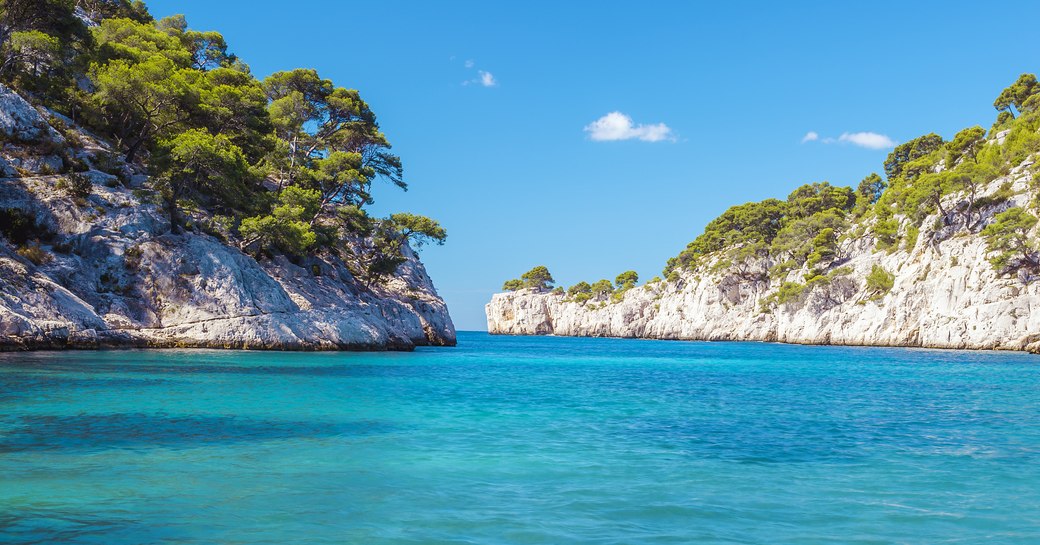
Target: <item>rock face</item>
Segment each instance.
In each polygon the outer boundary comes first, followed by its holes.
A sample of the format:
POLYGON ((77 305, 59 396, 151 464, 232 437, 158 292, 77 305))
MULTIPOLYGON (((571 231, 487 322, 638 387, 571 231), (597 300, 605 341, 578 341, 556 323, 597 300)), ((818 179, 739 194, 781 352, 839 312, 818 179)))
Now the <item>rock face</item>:
POLYGON ((40 113, 17 95, 0 86, 0 131, 7 141, 0 156, 0 230, 7 234, 0 237, 0 349, 34 349, 112 347, 193 347, 316 350, 407 350, 419 345, 455 345, 455 330, 445 305, 417 257, 406 247, 406 261, 389 281, 370 288, 357 281, 340 259, 330 252, 293 263, 284 257, 255 259, 215 236, 199 231, 172 235, 166 216, 157 204, 159 195, 140 182, 145 178, 130 165, 114 163, 106 144, 81 131, 76 149, 70 149, 40 113), (64 189, 75 175, 90 181, 90 196, 72 199, 64 189), (78 174, 49 174, 64 167, 63 156, 91 169, 78 174), (116 175, 93 168, 105 162, 116 175))
MULTIPOLYGON (((792 271, 787 278, 769 280, 767 270, 773 264, 765 261, 750 267, 718 267, 718 260, 686 273, 676 282, 658 282, 628 290, 620 301, 569 302, 564 295, 528 290, 494 295, 486 309, 490 334, 634 337, 661 339, 771 341, 795 343, 1040 351, 1040 283, 1029 277, 1000 277, 988 261, 985 241, 977 232, 998 213, 1013 205, 1025 205, 1030 198, 1031 161, 990 184, 986 191, 991 194, 1007 182, 1016 195, 1008 202, 985 209, 979 226, 971 232, 946 228, 922 230, 913 249, 891 253, 877 250, 869 235, 847 241, 846 258, 828 281, 808 290, 800 297, 764 310, 762 300, 775 293, 782 280, 798 281, 808 271, 792 271), (895 275, 894 284, 886 294, 867 289, 865 279, 876 263, 895 275)), ((943 224, 935 215, 922 224, 928 226, 943 224)))
POLYGON ((32 105, 19 95, 0 83, 0 136, 5 140, 11 140, 30 143, 39 143, 48 142, 58 144, 64 141, 59 133, 49 125, 43 116, 32 105))

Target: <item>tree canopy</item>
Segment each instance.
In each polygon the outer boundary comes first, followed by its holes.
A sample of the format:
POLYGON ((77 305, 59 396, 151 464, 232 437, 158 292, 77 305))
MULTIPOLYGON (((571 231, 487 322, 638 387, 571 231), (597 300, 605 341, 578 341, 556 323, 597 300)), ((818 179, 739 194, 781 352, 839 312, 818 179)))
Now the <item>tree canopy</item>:
POLYGON ((218 214, 229 219, 229 235, 244 249, 259 257, 276 251, 298 256, 327 251, 340 254, 360 279, 373 282, 395 271, 406 259, 405 245, 443 244, 448 234, 436 220, 410 213, 396 213, 384 218, 371 217, 365 208, 374 202, 372 183, 380 179, 406 190, 402 162, 378 123, 375 113, 357 90, 340 86, 308 67, 276 72, 259 82, 218 31, 192 29, 182 14, 155 21, 140 0, 0 0, 0 81, 40 99, 43 104, 115 144, 123 159, 104 158, 112 172, 122 177, 147 168, 168 212, 172 233, 198 228, 186 216, 218 214), (92 20, 89 28, 80 17, 92 20))

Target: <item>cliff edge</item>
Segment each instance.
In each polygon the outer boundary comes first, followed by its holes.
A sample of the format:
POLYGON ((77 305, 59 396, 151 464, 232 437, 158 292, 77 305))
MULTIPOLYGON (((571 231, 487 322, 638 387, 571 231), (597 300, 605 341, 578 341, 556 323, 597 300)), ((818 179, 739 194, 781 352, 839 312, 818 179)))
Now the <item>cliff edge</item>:
POLYGON ((0 349, 41 349, 115 347, 188 347, 311 350, 407 350, 419 345, 455 345, 455 330, 446 307, 418 258, 406 243, 401 250, 402 262, 390 276, 377 283, 359 281, 337 251, 323 251, 299 258, 244 253, 209 220, 202 212, 191 217, 195 224, 174 234, 160 195, 141 166, 118 161, 112 146, 53 112, 37 108, 6 87, 0 86, 0 137, 5 142, 0 157, 0 301, 0 349), (62 133, 51 125, 60 120, 62 133))
MULTIPOLYGON (((599 336, 662 339, 765 341, 794 343, 978 349, 1001 349, 1040 352, 1040 284, 1037 280, 1035 219, 1010 224, 1012 218, 1026 218, 1039 199, 1032 155, 993 180, 941 195, 919 222, 883 199, 877 204, 893 211, 898 232, 912 234, 890 245, 879 244, 882 218, 869 213, 845 228, 843 236, 833 235, 833 245, 814 249, 818 258, 791 262, 789 255, 751 241, 698 255, 688 267, 672 267, 670 278, 607 294, 577 290, 526 288, 495 294, 486 306, 488 329, 491 334, 528 335, 599 336), (1016 236, 1016 254, 1008 250, 1001 267, 994 263, 995 245, 1016 236)), ((947 172, 941 163, 911 182, 918 186, 947 172)), ((819 242, 825 230, 803 233, 802 240, 819 242)), ((979 146, 1000 146, 1006 130, 979 146)))

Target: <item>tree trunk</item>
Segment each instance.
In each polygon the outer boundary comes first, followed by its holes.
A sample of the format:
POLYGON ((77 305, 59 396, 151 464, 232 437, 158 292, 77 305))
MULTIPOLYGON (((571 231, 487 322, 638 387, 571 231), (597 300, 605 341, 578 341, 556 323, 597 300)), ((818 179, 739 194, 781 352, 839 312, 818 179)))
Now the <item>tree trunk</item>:
POLYGON ((181 233, 179 211, 177 207, 177 202, 180 192, 175 189, 176 185, 171 188, 171 194, 166 204, 171 227, 170 232, 176 235, 181 233))

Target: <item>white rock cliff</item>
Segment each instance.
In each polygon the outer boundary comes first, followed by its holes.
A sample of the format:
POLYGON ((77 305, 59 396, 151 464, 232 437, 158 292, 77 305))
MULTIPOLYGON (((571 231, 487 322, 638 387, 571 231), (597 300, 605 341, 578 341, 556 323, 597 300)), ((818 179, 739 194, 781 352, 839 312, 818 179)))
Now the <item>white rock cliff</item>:
POLYGON ((415 254, 405 247, 406 261, 389 281, 370 288, 355 280, 343 262, 327 253, 293 263, 283 257, 257 260, 213 236, 199 232, 171 235, 167 216, 155 203, 157 194, 141 184, 148 179, 129 165, 118 165, 117 172, 133 189, 113 175, 93 168, 109 154, 106 145, 82 131, 76 139, 84 141, 73 148, 48 123, 43 114, 7 88, 0 86, 0 135, 5 143, 0 158, 0 221, 5 231, 17 231, 19 222, 37 242, 0 239, 0 349, 120 347, 195 347, 310 350, 407 350, 419 345, 455 345, 455 331, 446 307, 415 254), (91 169, 81 174, 91 181, 91 194, 85 199, 74 199, 59 188, 71 178, 55 173, 69 161, 80 161, 91 169))
MULTIPOLYGON (((1040 351, 1040 283, 1031 278, 999 276, 987 259, 986 243, 978 233, 981 225, 973 232, 945 228, 938 230, 923 229, 914 248, 890 253, 877 250, 870 235, 848 241, 847 259, 836 265, 852 269, 794 301, 764 311, 761 300, 775 292, 782 280, 798 280, 807 270, 793 271, 784 279, 770 280, 765 273, 771 263, 760 263, 756 271, 724 268, 712 273, 713 262, 684 273, 678 282, 657 282, 628 290, 617 303, 607 299, 585 303, 571 302, 562 294, 528 290, 495 294, 486 306, 488 329, 491 334, 593 336, 665 339, 770 341, 794 343, 1040 351), (868 291, 865 280, 875 263, 895 274, 894 286, 882 297, 868 291)), ((1013 205, 1024 205, 1030 198, 1031 160, 988 185, 991 194, 1008 181, 1016 194, 1010 201, 983 211, 982 225, 992 220, 993 215, 1013 205)), ((939 225, 937 215, 925 220, 924 226, 939 225)))

